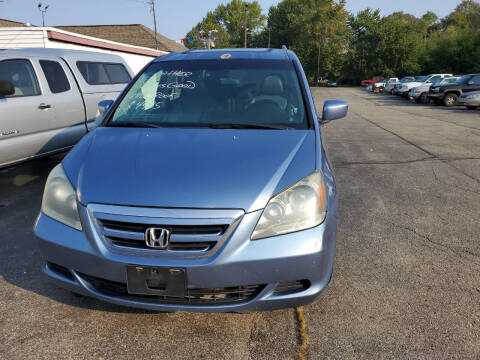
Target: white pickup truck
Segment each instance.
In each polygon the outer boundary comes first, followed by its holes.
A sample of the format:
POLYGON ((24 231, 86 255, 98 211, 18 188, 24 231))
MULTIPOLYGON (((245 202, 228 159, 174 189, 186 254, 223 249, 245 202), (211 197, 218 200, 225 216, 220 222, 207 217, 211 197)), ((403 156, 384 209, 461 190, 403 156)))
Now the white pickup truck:
POLYGON ((429 74, 431 75, 423 76, 419 76, 415 77, 415 80, 410 82, 406 82, 400 85, 397 95, 403 96, 404 97, 408 97, 408 95, 411 89, 425 84, 430 84, 437 79, 452 76, 452 74, 429 74))
POLYGON ((431 82, 425 83, 417 87, 412 88, 409 93, 409 98, 414 100, 418 103, 426 104, 430 102, 429 95, 429 91, 431 86, 438 86, 455 83, 457 81, 458 77, 451 76, 447 77, 443 77, 439 76, 431 80, 431 82))
POLYGON ((130 81, 134 74, 120 56, 105 53, 60 49, 30 49, 4 50, 0 51, 0 168, 29 159, 65 150, 73 146, 84 135, 101 121, 98 104, 104 100, 114 100, 130 81))

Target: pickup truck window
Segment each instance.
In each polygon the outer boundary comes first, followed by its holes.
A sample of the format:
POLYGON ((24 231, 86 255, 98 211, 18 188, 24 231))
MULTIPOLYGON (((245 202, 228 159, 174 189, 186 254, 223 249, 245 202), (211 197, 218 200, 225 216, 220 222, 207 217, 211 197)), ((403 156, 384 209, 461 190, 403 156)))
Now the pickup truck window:
POLYGON ((472 82, 476 85, 480 85, 480 75, 477 75, 472 78, 472 82))
POLYGON ((13 59, 11 60, 6 60, 0 61, 0 80, 6 80, 11 82, 16 92, 12 95, 7 96, 9 97, 32 96, 41 94, 40 90, 35 72, 29 60, 23 59, 13 59))
POLYGON ((228 128, 229 127, 281 128, 308 129, 308 124, 305 114, 305 109, 298 79, 293 64, 287 61, 273 60, 252 61, 246 60, 200 60, 198 61, 170 61, 152 63, 138 79, 121 101, 107 126, 139 126, 202 127, 228 128))
POLYGON ((70 85, 67 77, 62 67, 59 63, 55 61, 45 60, 39 60, 40 64, 47 80, 50 89, 53 94, 64 92, 70 90, 70 85))
POLYGON ((127 83, 132 79, 128 73, 123 64, 117 63, 108 63, 94 62, 78 61, 77 66, 83 77, 88 84, 93 85, 118 84, 127 83))

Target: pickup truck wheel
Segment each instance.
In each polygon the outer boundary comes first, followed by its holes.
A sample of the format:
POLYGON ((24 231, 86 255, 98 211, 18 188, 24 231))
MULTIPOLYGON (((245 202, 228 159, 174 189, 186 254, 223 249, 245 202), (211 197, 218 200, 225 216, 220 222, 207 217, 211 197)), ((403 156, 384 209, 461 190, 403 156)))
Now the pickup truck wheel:
POLYGON ((475 106, 467 106, 467 109, 470 110, 475 110, 479 107, 475 106))
POLYGON ((456 94, 452 93, 449 93, 445 95, 443 102, 445 106, 450 107, 457 105, 458 97, 456 94))
POLYGON ((429 103, 429 98, 427 93, 422 93, 419 99, 422 104, 426 104, 429 103))

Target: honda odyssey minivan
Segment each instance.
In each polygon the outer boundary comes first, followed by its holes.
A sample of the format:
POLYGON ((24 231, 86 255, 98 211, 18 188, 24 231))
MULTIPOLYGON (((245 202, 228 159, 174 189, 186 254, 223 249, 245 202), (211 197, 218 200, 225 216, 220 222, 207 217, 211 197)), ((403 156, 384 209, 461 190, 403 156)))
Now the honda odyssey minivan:
POLYGON ((296 55, 284 47, 280 49, 248 49, 194 50, 161 56, 145 67, 113 104, 103 101, 99 106, 104 115, 103 124, 84 137, 52 171, 47 179, 40 213, 34 229, 46 261, 43 271, 59 285, 74 292, 122 305, 165 311, 242 311, 271 309, 301 305, 313 301, 327 285, 331 277, 334 258, 338 212, 335 179, 322 142, 321 124, 346 116, 348 105, 339 99, 326 101, 321 114, 317 114, 304 72, 296 55))

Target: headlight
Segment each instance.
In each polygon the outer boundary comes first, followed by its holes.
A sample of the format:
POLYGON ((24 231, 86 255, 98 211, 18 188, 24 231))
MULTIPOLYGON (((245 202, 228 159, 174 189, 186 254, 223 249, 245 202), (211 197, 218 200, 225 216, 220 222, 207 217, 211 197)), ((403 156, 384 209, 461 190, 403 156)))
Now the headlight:
POLYGON ((41 209, 43 213, 52 218, 78 230, 82 230, 78 211, 75 191, 64 171, 62 164, 58 164, 50 173, 47 179, 43 196, 41 209))
POLYGON ((251 239, 255 240, 302 230, 314 227, 320 224, 324 221, 326 213, 326 191, 322 172, 316 171, 271 198, 264 210, 252 234, 251 239))
POLYGON ((415 90, 414 93, 417 94, 421 93, 421 91, 419 90, 415 90))

